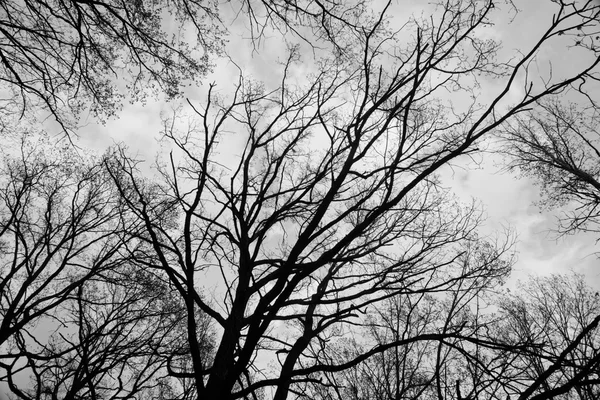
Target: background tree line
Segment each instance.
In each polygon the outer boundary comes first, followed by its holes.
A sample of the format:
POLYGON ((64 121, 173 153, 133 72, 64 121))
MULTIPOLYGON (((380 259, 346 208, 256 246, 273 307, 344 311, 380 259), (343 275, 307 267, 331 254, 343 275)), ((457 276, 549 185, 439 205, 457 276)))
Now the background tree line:
POLYGON ((598 166, 596 90, 600 4, 594 1, 549 1, 554 15, 528 49, 506 56, 486 32, 496 19, 519 12, 516 2, 453 0, 436 3, 430 14, 398 15, 398 3, 270 0, 235 3, 256 48, 274 31, 291 42, 275 86, 256 81, 242 71, 229 94, 209 83, 204 101, 187 101, 192 119, 176 113, 164 119, 162 137, 170 150, 159 154, 152 173, 121 143, 100 154, 75 147, 78 118, 85 109, 101 118, 116 113, 123 98, 136 101, 154 93, 170 98, 182 97, 184 85, 200 83, 224 48, 222 4, 190 0, 139 2, 71 0, 38 1, 22 0, 0 4, 0 77, 8 94, 2 112, 4 147, 0 179, 0 379, 18 399, 471 399, 596 399, 600 394, 599 295, 579 276, 552 276, 527 283, 511 293, 501 289, 515 263, 514 236, 508 231, 492 237, 480 233, 483 211, 475 203, 463 204, 443 180, 454 164, 481 153, 487 139, 495 142, 490 148, 507 156, 507 167, 537 180, 548 205, 575 204, 573 214, 565 215, 558 229, 566 233, 597 230, 598 166), (582 60, 564 76, 533 68, 538 56, 551 45, 578 50, 582 60), (71 141, 61 142, 25 117, 51 115, 71 141), (312 61, 310 73, 299 79, 296 73, 312 61), (482 81, 496 82, 492 96, 482 81))

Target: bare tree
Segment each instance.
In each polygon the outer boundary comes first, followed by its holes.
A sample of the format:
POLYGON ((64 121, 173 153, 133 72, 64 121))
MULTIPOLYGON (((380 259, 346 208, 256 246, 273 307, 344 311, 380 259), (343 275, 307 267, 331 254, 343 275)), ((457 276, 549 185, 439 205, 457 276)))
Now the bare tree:
POLYGON ((122 208, 114 194, 114 186, 100 165, 87 162, 68 146, 50 146, 43 139, 37 142, 26 137, 15 154, 6 154, 2 162, 2 185, 0 191, 0 253, 1 261, 0 294, 0 311, 2 319, 0 323, 0 365, 9 376, 22 367, 21 360, 26 354, 19 351, 20 344, 27 343, 35 347, 40 333, 39 323, 47 328, 61 323, 55 314, 56 309, 73 295, 83 283, 100 272, 120 264, 119 250, 125 239, 123 231, 132 227, 126 225, 122 208))
MULTIPOLYGON (((313 399, 486 399, 490 400, 525 399, 589 400, 598 398, 600 394, 598 331, 600 298, 597 293, 585 284, 584 278, 578 275, 570 276, 555 275, 547 278, 535 278, 520 286, 517 294, 507 293, 495 296, 492 292, 477 291, 476 302, 465 300, 463 309, 454 315, 452 324, 464 326, 462 337, 411 343, 387 350, 345 371, 326 375, 327 379, 320 385, 308 385, 303 397, 313 399)), ((360 338, 337 348, 339 359, 347 359, 365 351, 364 336, 378 343, 387 342, 386 336, 407 335, 413 328, 422 332, 436 329, 450 313, 432 297, 421 300, 421 304, 399 303, 405 296, 395 298, 377 313, 367 331, 360 338)), ((456 304, 456 295, 451 302, 445 304, 456 304)), ((461 295, 474 293, 465 291, 461 295)))
MULTIPOLYGON (((56 314, 60 316, 61 324, 52 335, 47 343, 36 348, 30 344, 21 343, 21 352, 27 356, 27 369, 33 378, 20 388, 10 380, 12 391, 24 400, 92 398, 90 399, 118 399, 142 396, 149 398, 192 399, 193 388, 176 378, 189 352, 186 348, 183 308, 171 295, 168 285, 153 274, 130 266, 125 268, 111 270, 85 282, 77 288, 77 292, 56 314)), ((202 345, 201 350, 205 353, 211 352, 210 330, 208 324, 199 326, 199 341, 202 345)))
POLYGON ((270 30, 275 30, 285 37, 287 33, 291 33, 315 50, 319 48, 329 48, 338 53, 345 53, 351 51, 352 41, 348 40, 348 36, 352 37, 356 32, 369 28, 374 14, 368 1, 360 0, 353 0, 342 2, 331 0, 318 1, 312 0, 266 0, 258 2, 247 0, 240 0, 238 13, 246 16, 249 26, 250 35, 255 46, 259 46, 265 35, 270 30))
POLYGON ((556 99, 537 104, 535 108, 520 116, 504 126, 503 130, 505 141, 504 150, 508 156, 508 169, 519 171, 524 175, 533 178, 542 190, 543 200, 539 205, 548 208, 573 204, 574 208, 559 220, 558 230, 560 234, 588 231, 598 232, 598 225, 600 198, 600 151, 598 125, 600 121, 600 113, 595 104, 586 101, 578 103, 566 103, 556 99))
POLYGON ((499 346, 499 342, 490 340, 484 334, 491 324, 489 301, 493 294, 490 290, 496 288, 512 263, 506 252, 510 249, 506 242, 497 253, 489 242, 481 241, 467 250, 460 260, 465 270, 477 265, 472 273, 459 280, 448 290, 435 293, 419 292, 397 294, 371 311, 363 329, 357 331, 354 339, 337 344, 336 354, 338 363, 354 358, 376 346, 384 346, 389 343, 402 344, 387 349, 344 371, 324 374, 324 381, 320 384, 307 385, 302 397, 309 399, 453 399, 495 398, 495 379, 480 372, 480 368, 474 361, 480 361, 481 352, 489 353, 489 347, 499 346), (454 336, 444 335, 449 332, 459 332, 454 336))
MULTIPOLYGON (((143 270, 152 253, 146 244, 133 238, 137 222, 129 217, 104 166, 109 160, 91 156, 87 159, 68 145, 50 147, 46 136, 23 137, 16 154, 6 154, 3 161, 2 218, 2 256, 0 345, 1 381, 6 382, 14 395, 25 400, 93 398, 118 399, 141 395, 164 399, 192 399, 194 390, 185 372, 190 370, 185 309, 181 300, 173 297, 164 273, 143 270)), ((210 323, 203 315, 196 315, 199 351, 207 355, 213 352, 210 323)), ((169 223, 170 213, 157 216, 154 224, 169 223)))
POLYGON ((515 397, 519 399, 568 399, 589 400, 597 398, 600 394, 600 352, 599 347, 600 299, 597 292, 586 285, 583 276, 555 276, 533 279, 521 288, 521 293, 507 296, 500 303, 501 328, 505 337, 516 341, 526 337, 530 344, 526 351, 522 351, 511 360, 508 374, 518 377, 511 382, 515 397))
MULTIPOLYGON (((108 166, 124 202, 145 228, 136 238, 151 245, 157 260, 146 267, 165 272, 186 306, 189 348, 197 394, 204 398, 254 398, 271 392, 273 399, 284 399, 307 383, 323 384, 324 375, 344 371, 394 348, 420 342, 438 342, 434 374, 439 376, 447 350, 469 339, 468 323, 454 323, 465 298, 476 295, 478 277, 500 278, 507 273, 507 263, 485 262, 502 252, 492 247, 472 253, 481 242, 476 233, 479 217, 476 208, 462 206, 440 182, 441 173, 458 158, 475 151, 478 140, 541 99, 583 82, 600 62, 595 58, 567 79, 546 78, 530 83, 526 69, 541 47, 566 34, 597 24, 598 6, 591 1, 583 5, 556 2, 556 13, 541 38, 517 58, 505 63, 495 61, 498 44, 479 35, 479 29, 490 23, 495 7, 493 2, 451 1, 440 4, 435 15, 422 19, 411 17, 395 31, 386 27, 388 5, 368 29, 356 30, 353 52, 321 60, 306 86, 292 80, 292 72, 300 58, 296 48, 292 48, 278 87, 271 90, 242 76, 231 97, 215 94, 213 84, 203 105, 190 104, 199 118, 185 131, 176 130, 177 116, 166 123, 165 136, 175 149, 159 168, 161 178, 157 183, 143 178, 137 163, 120 148, 108 166), (368 323, 367 313, 391 299, 415 294, 448 297, 441 325, 427 333, 409 332, 407 337, 390 336, 342 361, 334 355, 332 343, 346 340, 368 323), (458 111, 442 92, 477 97, 477 74, 503 79, 504 85, 486 106, 476 101, 458 111), (202 356, 196 336, 197 309, 212 318, 220 335, 213 357, 202 356), (509 106, 501 105, 518 83, 525 89, 521 97, 509 106), (156 216, 169 212, 180 224, 156 224, 156 216), (469 254, 479 255, 465 262, 469 254)), ((433 383, 438 397, 457 392, 440 381, 433 383)))
POLYGON ((94 115, 112 116, 120 105, 125 93, 118 88, 117 79, 125 79, 128 97, 138 100, 153 87, 154 92, 163 94, 168 98, 178 95, 185 82, 198 82, 210 68, 209 55, 221 50, 224 31, 220 24, 215 3, 183 0, 145 2, 56 0, 26 1, 4 1, 0 6, 0 79, 15 97, 2 102, 3 113, 16 112, 23 113, 34 104, 34 114, 39 111, 38 105, 54 115, 64 128, 73 128, 72 123, 83 107, 89 106, 94 115), (184 27, 193 28, 196 40, 189 43, 183 39, 185 35, 184 27), (179 31, 169 27, 165 17, 170 13, 176 21, 179 31))
MULTIPOLYGON (((191 84, 199 84, 213 65, 211 57, 222 53, 227 32, 220 16, 220 5, 215 1, 182 0, 130 1, 111 0, 101 1, 77 0, 7 0, 0 3, 0 81, 11 96, 4 96, 0 104, 3 115, 2 127, 11 127, 7 117, 15 114, 21 117, 27 112, 29 117, 38 115, 41 109, 52 114, 64 130, 72 131, 82 110, 88 110, 101 119, 115 115, 125 97, 133 101, 143 100, 149 93, 171 99, 181 95, 183 88, 191 84)), ((250 25, 250 33, 255 42, 260 40, 268 27, 291 31, 302 36, 307 44, 314 37, 328 40, 341 50, 342 33, 357 27, 365 12, 364 1, 347 5, 329 0, 322 2, 309 1, 269 0, 258 2, 244 0, 230 4, 250 25)))

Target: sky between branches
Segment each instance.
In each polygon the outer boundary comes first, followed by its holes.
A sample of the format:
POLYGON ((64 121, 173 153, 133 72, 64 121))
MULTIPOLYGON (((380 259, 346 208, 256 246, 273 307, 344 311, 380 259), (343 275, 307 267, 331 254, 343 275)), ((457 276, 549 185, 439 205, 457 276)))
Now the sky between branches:
MULTIPOLYGON (((450 186, 463 201, 468 202, 473 198, 483 206, 487 219, 481 230, 482 234, 496 235, 506 228, 512 229, 517 237, 516 247, 518 258, 509 287, 514 285, 528 275, 546 275, 552 273, 573 271, 585 274, 592 286, 600 286, 600 271, 597 267, 595 236, 583 233, 559 238, 552 230, 556 225, 556 217, 568 209, 542 210, 534 204, 541 197, 532 180, 502 171, 502 157, 493 153, 494 144, 485 142, 488 152, 471 160, 464 157, 452 168, 444 171, 443 186, 450 186)), ((240 68, 246 76, 265 83, 266 87, 277 85, 281 78, 281 63, 285 58, 287 46, 299 41, 290 35, 287 44, 277 32, 267 33, 265 39, 253 45, 244 28, 247 21, 243 17, 234 18, 235 9, 223 7, 223 18, 230 31, 227 56, 217 60, 214 72, 207 77, 203 86, 187 88, 186 96, 194 105, 204 102, 209 82, 217 83, 217 92, 225 96, 232 92, 237 81, 240 68)), ((151 99, 145 104, 125 104, 118 118, 110 120, 103 126, 92 121, 79 131, 78 146, 100 152, 115 143, 123 142, 137 158, 148 160, 147 167, 151 165, 157 152, 166 151, 159 140, 161 129, 161 116, 172 115, 175 109, 189 116, 191 110, 185 99, 168 103, 151 99)), ((506 4, 500 5, 494 17, 495 25, 486 29, 486 35, 503 43, 499 58, 508 57, 520 49, 525 50, 547 27, 552 17, 554 3, 549 0, 515 0, 514 4, 520 11, 516 13, 506 4)), ((540 53, 533 71, 547 72, 552 60, 552 72, 556 77, 565 74, 581 60, 582 54, 579 49, 571 49, 565 54, 559 54, 557 49, 545 47, 540 53)), ((431 8, 425 1, 398 1, 391 11, 391 25, 411 14, 429 15, 431 8)), ((310 71, 314 55, 302 44, 303 64, 295 70, 296 78, 300 84, 310 71)), ((482 77, 483 96, 493 97, 501 90, 500 83, 482 77)), ((381 8, 384 1, 378 0, 381 8)), ((517 83, 516 90, 522 90, 517 83)))

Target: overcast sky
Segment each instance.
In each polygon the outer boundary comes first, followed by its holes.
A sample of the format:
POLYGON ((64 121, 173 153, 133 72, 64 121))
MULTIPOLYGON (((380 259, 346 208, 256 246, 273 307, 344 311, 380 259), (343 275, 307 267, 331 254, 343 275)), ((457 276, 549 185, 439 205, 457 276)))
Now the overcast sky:
MULTIPOLYGON (((445 174, 445 185, 453 187, 458 195, 467 201, 472 197, 480 201, 486 210, 487 218, 482 233, 491 234, 510 226, 515 232, 518 239, 516 246, 519 261, 515 266, 511 285, 530 274, 543 274, 574 271, 587 274, 590 284, 600 285, 600 269, 596 267, 598 262, 594 254, 596 237, 581 234, 559 239, 551 230, 556 226, 556 217, 562 210, 545 211, 538 208, 534 203, 539 197, 539 193, 532 181, 501 172, 501 157, 486 154, 478 159, 480 166, 464 160, 465 169, 456 168, 453 174, 445 174)), ((191 111, 184 101, 169 104, 151 100, 144 106, 137 104, 125 106, 118 119, 111 120, 104 126, 93 123, 81 131, 80 145, 101 150, 117 142, 125 142, 134 154, 151 161, 160 147, 157 141, 161 128, 161 115, 169 115, 175 107, 182 106, 185 113, 191 111)), ((547 29, 554 5, 550 0, 516 0, 515 5, 521 10, 511 22, 513 15, 501 10, 497 14, 497 24, 486 31, 487 35, 502 42, 504 46, 499 56, 508 57, 537 39, 542 29, 547 29)), ((236 29, 246 22, 241 18, 232 23, 227 52, 244 73, 268 84, 279 79, 282 67, 276 62, 285 55, 285 42, 276 34, 262 42, 261 48, 253 49, 248 38, 239 34, 245 29, 236 29)), ((236 81, 237 69, 228 59, 219 59, 214 73, 205 79, 206 84, 199 88, 190 88, 187 94, 192 102, 201 103, 209 82, 216 82, 218 90, 224 94, 232 92, 236 81)), ((581 54, 574 50, 544 48, 536 64, 542 72, 547 70, 550 60, 555 75, 563 74, 576 64, 581 54)), ((412 12, 420 12, 426 1, 398 2, 393 11, 399 20, 412 12)), ((296 39, 289 37, 290 44, 296 39)))

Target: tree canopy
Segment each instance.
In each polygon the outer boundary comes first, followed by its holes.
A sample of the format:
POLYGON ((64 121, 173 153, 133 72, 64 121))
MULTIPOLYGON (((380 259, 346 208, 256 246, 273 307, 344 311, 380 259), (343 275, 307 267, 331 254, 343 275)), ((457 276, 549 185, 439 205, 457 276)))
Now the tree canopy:
POLYGON ((464 203, 447 180, 454 166, 489 150, 507 156, 508 166, 538 180, 550 204, 579 203, 565 230, 592 229, 596 221, 597 186, 594 93, 600 59, 596 47, 600 5, 593 1, 549 1, 552 11, 537 37, 530 37, 519 51, 506 51, 492 29, 496 21, 513 19, 520 12, 516 2, 449 0, 424 7, 422 12, 400 13, 399 3, 271 0, 234 2, 235 16, 225 13, 222 4, 189 0, 139 2, 64 0, 3 2, 0 24, 0 79, 13 97, 5 102, 2 116, 51 113, 73 139, 82 107, 110 116, 125 96, 137 101, 153 90, 167 100, 182 96, 185 84, 206 85, 202 100, 189 98, 172 114, 163 116, 160 151, 151 170, 126 143, 115 144, 103 153, 82 150, 67 140, 59 145, 35 123, 26 129, 4 123, 12 142, 3 152, 0 180, 0 378, 15 399, 437 399, 593 399, 599 394, 598 297, 581 276, 556 275, 522 285, 515 293, 503 290, 516 260, 513 231, 483 234, 484 211, 475 201, 464 203), (284 39, 287 51, 269 82, 259 82, 242 68, 233 84, 203 83, 213 61, 224 52, 225 31, 240 17, 256 53, 271 34, 284 39), (571 49, 585 55, 564 74, 536 67, 547 48, 571 49), (564 106, 563 97, 580 95, 582 105, 564 106))

